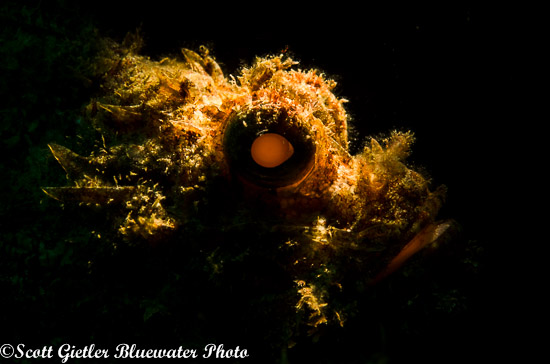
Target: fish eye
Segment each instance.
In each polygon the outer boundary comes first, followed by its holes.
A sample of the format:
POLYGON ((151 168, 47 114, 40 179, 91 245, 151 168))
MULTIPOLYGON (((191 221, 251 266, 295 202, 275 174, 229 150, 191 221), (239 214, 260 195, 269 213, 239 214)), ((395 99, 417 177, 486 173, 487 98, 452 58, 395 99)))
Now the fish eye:
POLYGON ((260 166, 268 168, 273 168, 279 166, 291 157, 294 153, 294 149, 291 143, 281 135, 273 133, 265 133, 256 138, 252 144, 251 149, 251 155, 254 161, 260 166))
POLYGON ((224 132, 223 145, 225 154, 231 170, 241 178, 260 187, 271 188, 277 188, 291 185, 301 181, 307 176, 314 166, 316 149, 313 136, 308 128, 283 110, 256 110, 252 109, 236 113, 231 116, 224 132))

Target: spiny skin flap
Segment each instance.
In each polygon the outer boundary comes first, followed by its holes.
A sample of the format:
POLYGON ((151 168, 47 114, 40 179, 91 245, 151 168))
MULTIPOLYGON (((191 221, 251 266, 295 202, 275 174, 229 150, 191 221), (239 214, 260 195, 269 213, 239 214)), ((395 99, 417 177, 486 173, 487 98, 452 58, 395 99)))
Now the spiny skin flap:
POLYGON ((78 202, 99 204, 120 203, 125 201, 135 192, 136 188, 132 186, 127 186, 123 187, 46 187, 42 190, 49 196, 60 201, 67 202, 78 202))
POLYGON ((56 144, 49 144, 48 146, 56 159, 66 172, 70 180, 78 180, 84 178, 85 174, 92 175, 96 173, 94 167, 90 165, 90 163, 88 159, 80 156, 67 148, 56 144))

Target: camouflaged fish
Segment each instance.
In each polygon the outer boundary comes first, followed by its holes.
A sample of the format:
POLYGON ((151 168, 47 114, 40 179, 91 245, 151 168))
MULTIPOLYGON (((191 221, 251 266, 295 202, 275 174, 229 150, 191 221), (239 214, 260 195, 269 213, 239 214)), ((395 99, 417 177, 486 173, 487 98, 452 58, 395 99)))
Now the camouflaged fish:
POLYGON ((288 289, 276 291, 312 329, 329 323, 344 324, 348 303, 339 300, 339 292, 359 285, 367 287, 392 272, 417 251, 437 241, 452 225, 452 221, 435 221, 445 193, 444 186, 431 191, 428 179, 404 164, 414 138, 409 132, 392 132, 384 139, 371 139, 360 153, 351 156, 348 143, 348 117, 343 100, 332 93, 335 83, 316 70, 301 70, 292 59, 283 55, 257 58, 250 67, 243 67, 237 77, 225 77, 219 65, 203 46, 198 53, 184 48, 180 56, 156 61, 137 54, 136 47, 106 41, 96 65, 96 73, 101 76, 100 95, 91 101, 86 110, 92 125, 103 136, 98 148, 85 158, 60 145, 50 145, 51 151, 74 184, 70 187, 51 187, 43 189, 48 195, 66 203, 74 201, 108 210, 116 235, 131 243, 140 242, 176 244, 189 247, 189 253, 206 255, 212 274, 224 275, 224 268, 234 256, 233 262, 258 259, 273 265, 288 289))

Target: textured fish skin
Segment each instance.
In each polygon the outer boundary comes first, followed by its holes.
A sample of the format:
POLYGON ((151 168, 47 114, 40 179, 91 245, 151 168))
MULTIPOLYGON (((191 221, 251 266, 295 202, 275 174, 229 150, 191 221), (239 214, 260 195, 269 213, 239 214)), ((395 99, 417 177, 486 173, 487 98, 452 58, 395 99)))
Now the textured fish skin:
MULTIPOLYGON (((317 70, 301 70, 291 58, 282 55, 257 58, 251 66, 242 68, 237 77, 227 77, 205 47, 199 53, 183 48, 181 56, 154 61, 137 53, 136 47, 105 40, 95 67, 101 92, 86 109, 91 125, 103 136, 102 147, 83 157, 62 146, 51 144, 50 149, 73 183, 73 187, 49 187, 44 189, 48 195, 64 202, 76 201, 106 209, 117 207, 118 215, 113 220, 113 230, 127 241, 171 242, 175 237, 193 235, 200 225, 209 230, 208 239, 222 241, 271 234, 279 240, 263 249, 284 252, 272 258, 287 272, 295 299, 294 305, 313 329, 330 322, 343 324, 347 314, 345 304, 331 305, 330 290, 343 290, 342 283, 351 274, 367 285, 394 270, 416 251, 436 241, 452 223, 435 221, 445 195, 445 186, 430 189, 429 179, 409 167, 405 162, 414 139, 413 133, 392 131, 386 138, 371 139, 357 155, 350 155, 348 141, 348 117, 344 105, 346 101, 332 93, 335 83, 317 70), (280 167, 268 169, 255 165, 248 151, 255 137, 267 132, 282 134, 293 144, 295 153, 280 167), (250 229, 264 230, 252 235, 250 229), (402 249, 412 242, 415 248, 402 249)), ((200 253, 211 257, 213 272, 221 268, 224 259, 217 256, 219 245, 205 243, 200 253)), ((250 248, 252 252, 260 251, 262 242, 255 242, 259 247, 250 248)))

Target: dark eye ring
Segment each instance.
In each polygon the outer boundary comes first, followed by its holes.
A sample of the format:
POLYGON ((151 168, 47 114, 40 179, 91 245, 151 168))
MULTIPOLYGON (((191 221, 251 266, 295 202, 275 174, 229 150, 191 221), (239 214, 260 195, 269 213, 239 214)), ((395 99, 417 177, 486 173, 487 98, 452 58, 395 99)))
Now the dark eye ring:
POLYGON ((224 152, 232 172, 248 182, 260 187, 271 188, 279 188, 295 184, 304 179, 311 171, 315 163, 316 147, 312 133, 303 122, 292 116, 283 108, 251 108, 246 110, 233 113, 228 120, 223 139, 224 152), (258 143, 263 150, 258 152, 258 143), (266 157, 267 162, 262 162, 262 157, 266 157))

